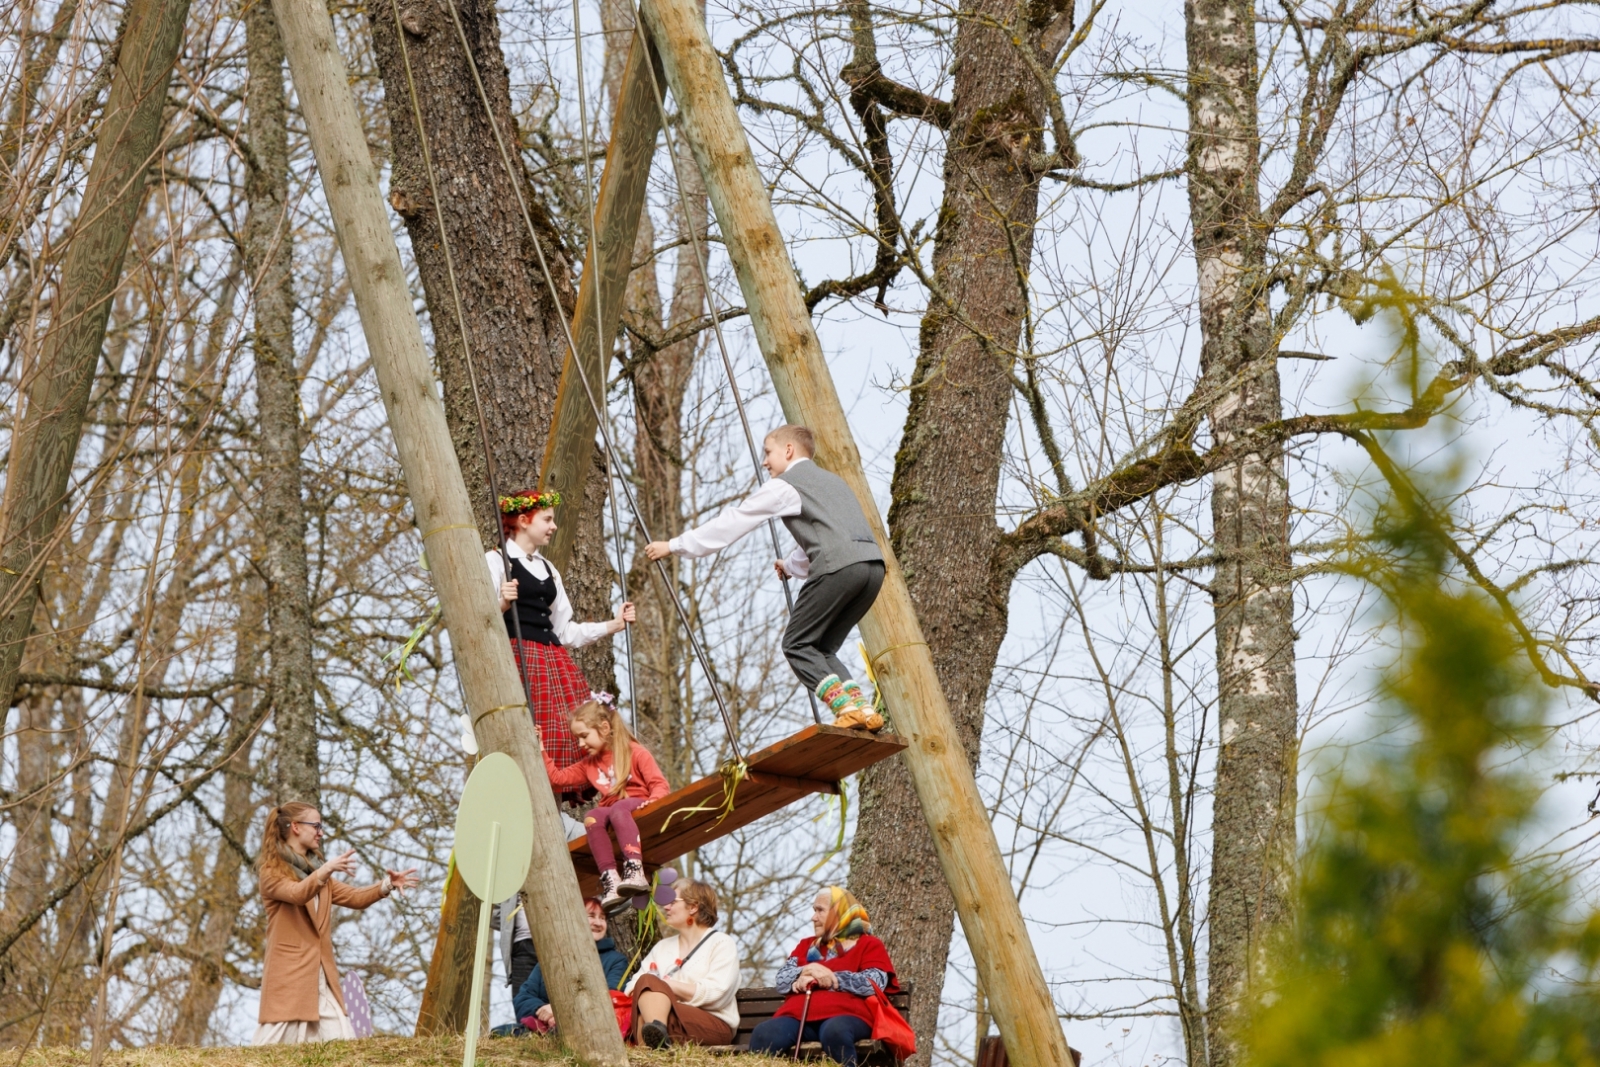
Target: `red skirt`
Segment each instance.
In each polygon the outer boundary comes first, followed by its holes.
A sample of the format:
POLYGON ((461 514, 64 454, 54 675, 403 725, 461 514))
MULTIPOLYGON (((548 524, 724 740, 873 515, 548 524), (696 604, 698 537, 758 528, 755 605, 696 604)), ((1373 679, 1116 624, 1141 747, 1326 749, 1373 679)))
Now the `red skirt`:
POLYGON ((543 644, 512 638, 511 643, 515 659, 530 693, 532 714, 545 751, 557 768, 563 768, 579 761, 584 755, 570 729, 570 712, 591 698, 591 689, 584 676, 564 646, 543 644))

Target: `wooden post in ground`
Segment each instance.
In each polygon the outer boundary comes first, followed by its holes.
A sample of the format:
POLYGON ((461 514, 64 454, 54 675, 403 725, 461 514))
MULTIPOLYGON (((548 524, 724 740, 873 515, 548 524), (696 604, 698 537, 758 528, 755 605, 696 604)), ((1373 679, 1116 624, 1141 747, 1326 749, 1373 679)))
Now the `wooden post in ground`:
POLYGON ((1069 1062, 1068 1047, 970 766, 967 762, 901 572, 894 557, 772 209, 766 185, 756 166, 696 0, 641 0, 643 20, 660 52, 686 137, 702 174, 786 418, 816 431, 820 463, 845 478, 862 502, 886 558, 887 576, 875 606, 860 626, 897 731, 911 743, 904 754, 995 1019, 1015 1067, 1061 1067, 1069 1062))
MULTIPOLYGON (((540 479, 540 489, 557 489, 565 500, 581 501, 591 466, 597 422, 577 366, 578 359, 598 402, 603 400, 610 354, 618 328, 660 127, 652 80, 661 76, 659 55, 646 56, 638 34, 634 34, 623 74, 595 211, 595 230, 582 275, 571 327, 577 356, 569 350, 564 364, 540 479)), ((579 524, 561 523, 544 554, 560 569, 569 562, 579 524)))
MULTIPOLYGON (((635 34, 622 79, 596 207, 596 232, 580 282, 572 325, 573 339, 597 401, 603 400, 609 354, 618 328, 638 230, 645 204, 649 174, 660 126, 651 78, 660 76, 660 56, 646 57, 635 34)), ((423 994, 416 1031, 419 1036, 459 1030, 466 1018, 471 990, 463 968, 470 972, 477 904, 456 875, 447 884, 441 922, 423 994)), ((563 367, 539 487, 556 489, 569 502, 581 501, 591 467, 597 421, 570 349, 563 367)), ((579 524, 563 522, 543 554, 559 569, 565 569, 570 561, 579 524)))
POLYGON ((473 514, 378 182, 326 5, 320 0, 273 0, 293 77, 378 381, 449 633, 464 694, 481 748, 510 754, 524 773, 532 800, 535 831, 533 861, 524 888, 563 1042, 586 1064, 625 1067, 627 1058, 587 923, 555 801, 543 767, 539 745, 491 588, 473 514))

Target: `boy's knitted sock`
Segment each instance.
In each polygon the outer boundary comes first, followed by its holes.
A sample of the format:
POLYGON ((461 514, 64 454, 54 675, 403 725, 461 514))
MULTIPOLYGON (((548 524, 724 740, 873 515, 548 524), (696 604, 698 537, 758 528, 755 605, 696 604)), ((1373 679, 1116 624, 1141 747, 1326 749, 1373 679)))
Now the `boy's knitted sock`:
POLYGON ((845 690, 859 707, 865 710, 874 710, 875 702, 866 698, 860 684, 855 679, 849 679, 842 682, 845 690))
POLYGON ((816 690, 816 694, 836 715, 847 708, 851 704, 852 700, 839 676, 835 674, 829 676, 819 683, 816 690))

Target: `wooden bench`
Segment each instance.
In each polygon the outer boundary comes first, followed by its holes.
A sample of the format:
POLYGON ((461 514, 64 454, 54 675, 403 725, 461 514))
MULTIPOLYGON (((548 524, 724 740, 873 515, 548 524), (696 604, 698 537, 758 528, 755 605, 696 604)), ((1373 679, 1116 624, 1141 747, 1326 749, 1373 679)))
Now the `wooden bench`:
MULTIPOLYGON (((772 1018, 789 996, 771 987, 750 987, 739 990, 736 996, 740 1019, 739 1027, 732 1045, 710 1047, 709 1052, 720 1054, 748 1052, 752 1030, 761 1023, 772 1018)), ((895 1067, 897 1062, 887 1048, 877 1041, 868 1039, 857 1043, 859 1067, 895 1067)), ((891 1003, 901 1014, 909 1017, 911 1005, 911 990, 909 982, 902 990, 888 995, 891 1003)), ((804 1042, 800 1048, 801 1058, 815 1059, 824 1057, 820 1042, 804 1042)))

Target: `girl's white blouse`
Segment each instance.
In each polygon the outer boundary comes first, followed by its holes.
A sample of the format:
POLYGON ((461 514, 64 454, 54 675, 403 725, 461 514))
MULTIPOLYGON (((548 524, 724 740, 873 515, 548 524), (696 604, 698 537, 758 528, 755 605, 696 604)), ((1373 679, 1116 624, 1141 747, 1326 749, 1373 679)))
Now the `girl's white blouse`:
MULTIPOLYGON (((519 560, 537 576, 542 572, 540 566, 529 566, 529 560, 537 560, 554 579, 556 592, 551 608, 551 629, 563 646, 569 649, 579 648, 609 635, 609 622, 579 623, 573 621, 573 609, 564 587, 559 571, 536 550, 530 557, 515 541, 508 541, 506 547, 512 559, 519 560)), ((485 553, 494 594, 498 604, 501 584, 506 580, 504 563, 498 550, 492 550, 485 553)))

